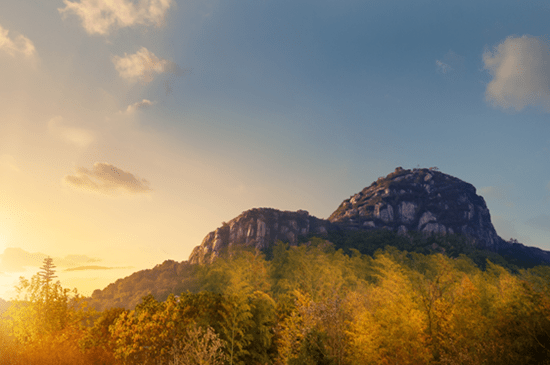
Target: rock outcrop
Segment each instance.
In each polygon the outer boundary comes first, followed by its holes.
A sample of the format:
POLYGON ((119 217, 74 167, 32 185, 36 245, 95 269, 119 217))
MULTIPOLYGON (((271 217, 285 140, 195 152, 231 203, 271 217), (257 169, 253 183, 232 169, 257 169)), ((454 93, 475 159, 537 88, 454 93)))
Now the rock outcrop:
POLYGON ((476 244, 481 248, 497 251, 502 243, 491 222, 489 211, 483 198, 477 194, 474 186, 459 179, 432 169, 420 169, 406 170, 398 167, 392 174, 380 179, 343 202, 329 218, 330 222, 342 229, 356 230, 361 229, 390 229, 402 234, 412 231, 419 231, 428 234, 446 234, 461 233, 475 239, 476 244))
POLYGON ((385 177, 379 179, 361 191, 342 202, 336 211, 331 214, 328 220, 319 219, 302 210, 294 212, 265 208, 250 209, 207 235, 199 246, 195 247, 189 259, 190 263, 209 263, 225 249, 237 244, 264 250, 278 240, 296 245, 299 237, 312 233, 324 235, 333 230, 362 230, 385 229, 392 230, 400 234, 416 231, 426 234, 463 234, 469 237, 473 245, 480 249, 484 249, 533 262, 537 261, 550 263, 550 252, 504 241, 497 234, 492 224, 489 211, 483 198, 477 194, 474 186, 457 178, 440 172, 435 169, 415 169, 409 170, 397 168, 394 172, 385 177))
POLYGON ((297 244, 298 237, 314 233, 322 235, 326 234, 331 225, 330 221, 322 220, 310 215, 307 211, 300 210, 296 212, 284 211, 268 208, 256 208, 244 212, 240 215, 207 235, 199 246, 195 247, 189 258, 190 263, 204 263, 211 262, 222 250, 239 244, 250 247, 254 247, 258 250, 264 250, 270 245, 279 240, 295 245, 297 244))

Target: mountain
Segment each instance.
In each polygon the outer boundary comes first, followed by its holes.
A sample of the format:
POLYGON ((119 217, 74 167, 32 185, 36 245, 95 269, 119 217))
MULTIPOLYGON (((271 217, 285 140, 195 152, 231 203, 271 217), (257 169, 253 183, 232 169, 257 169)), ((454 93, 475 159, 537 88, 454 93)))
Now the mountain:
POLYGON ((534 247, 528 247, 514 240, 506 241, 499 237, 492 224, 489 211, 483 198, 477 194, 474 186, 455 177, 439 172, 437 168, 408 170, 397 167, 393 173, 379 179, 358 193, 343 201, 328 220, 342 231, 357 230, 387 229, 405 235, 409 232, 420 232, 424 234, 458 234, 468 238, 471 245, 478 250, 485 250, 497 253, 511 263, 521 267, 530 267, 541 264, 550 264, 550 252, 534 247))
POLYGON ((189 258, 189 263, 200 264, 211 262, 222 250, 237 245, 253 247, 257 250, 264 250, 278 240, 288 242, 292 245, 297 245, 298 237, 312 234, 326 235, 328 229, 333 229, 332 224, 328 221, 311 216, 307 211, 300 210, 296 212, 284 211, 268 208, 256 208, 244 212, 240 215, 207 235, 199 246, 195 247, 189 258))
POLYGON ((483 198, 477 194, 474 186, 455 177, 442 173, 435 168, 409 170, 398 167, 390 174, 379 179, 358 193, 343 201, 327 220, 317 218, 302 210, 295 212, 277 210, 269 208, 256 208, 247 211, 207 235, 199 246, 195 247, 189 259, 189 263, 198 264, 210 262, 225 249, 240 245, 252 247, 263 251, 278 240, 288 242, 292 245, 297 244, 299 237, 312 234, 323 235, 335 231, 366 231, 384 229, 396 232, 401 235, 405 235, 409 232, 420 232, 427 235, 433 234, 448 235, 458 234, 468 238, 471 245, 480 250, 486 250, 504 255, 521 265, 550 264, 550 253, 533 247, 528 247, 516 242, 508 242, 499 237, 492 224, 489 210, 483 198))
POLYGON ((447 237, 450 243, 452 237, 459 237, 467 246, 450 247, 455 254, 464 253, 477 258, 478 264, 484 264, 486 258, 500 260, 518 268, 550 263, 550 252, 533 247, 528 247, 514 240, 506 241, 499 237, 492 224, 489 211, 483 198, 477 194, 474 186, 455 177, 440 172, 437 168, 423 169, 398 169, 343 201, 328 219, 320 219, 303 210, 293 211, 282 211, 270 208, 256 208, 248 210, 206 235, 201 244, 195 247, 188 260, 180 263, 168 261, 150 270, 143 270, 93 293, 92 301, 98 303, 115 301, 119 306, 132 307, 145 292, 155 292, 159 297, 170 291, 193 287, 194 270, 204 264, 210 263, 224 252, 237 247, 247 247, 266 252, 279 240, 295 246, 312 235, 324 237, 335 242, 353 234, 365 235, 358 240, 368 244, 360 247, 353 239, 337 247, 354 248, 372 255, 373 250, 398 241, 395 237, 402 237, 401 242, 408 241, 407 250, 425 250, 425 242, 417 237, 447 237), (186 284, 182 286, 182 279, 186 284))
POLYGON ((396 231, 402 235, 410 231, 417 231, 425 233, 452 234, 456 233, 463 234, 474 239, 476 245, 481 248, 497 252, 502 243, 491 222, 489 211, 483 198, 477 194, 474 186, 459 179, 433 169, 419 169, 407 170, 399 168, 384 178, 380 178, 362 191, 343 201, 336 211, 331 214, 329 221, 337 225, 343 230, 372 229, 382 228, 396 231))

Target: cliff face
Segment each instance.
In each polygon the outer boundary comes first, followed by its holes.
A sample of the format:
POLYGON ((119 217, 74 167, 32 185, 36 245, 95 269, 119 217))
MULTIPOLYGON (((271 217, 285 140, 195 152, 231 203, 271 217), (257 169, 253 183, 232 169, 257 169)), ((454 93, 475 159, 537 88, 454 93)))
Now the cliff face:
POLYGON ((445 234, 461 233, 474 238, 477 246, 481 248, 497 251, 502 243, 491 222, 489 211, 483 198, 477 194, 474 186, 459 179, 432 169, 420 169, 406 170, 398 168, 391 174, 379 180, 343 202, 333 214, 329 217, 329 221, 337 225, 342 229, 373 229, 382 228, 394 230, 402 234, 412 231, 419 231, 429 234, 434 233, 445 234))
POLYGON ((311 233, 326 234, 331 222, 311 216, 307 211, 300 210, 296 212, 284 211, 268 208, 256 208, 244 212, 240 215, 207 235, 199 246, 195 247, 189 258, 190 263, 209 263, 225 248, 235 245, 242 245, 254 247, 258 250, 266 249, 270 245, 279 240, 295 245, 299 236, 311 233))
POLYGON ((327 220, 317 218, 304 211, 291 212, 267 208, 252 209, 244 212, 234 219, 207 235, 199 246, 195 247, 189 259, 190 263, 209 263, 224 249, 236 245, 243 245, 263 250, 279 240, 295 245, 299 236, 313 233, 322 235, 332 230, 361 230, 388 229, 404 235, 413 230, 427 234, 463 234, 473 239, 473 243, 477 248, 488 250, 531 262, 545 262, 550 264, 550 252, 505 241, 498 236, 492 224, 489 211, 483 198, 477 194, 474 186, 457 178, 440 172, 435 169, 417 169, 407 170, 398 167, 394 172, 378 180, 358 193, 343 201, 327 220))

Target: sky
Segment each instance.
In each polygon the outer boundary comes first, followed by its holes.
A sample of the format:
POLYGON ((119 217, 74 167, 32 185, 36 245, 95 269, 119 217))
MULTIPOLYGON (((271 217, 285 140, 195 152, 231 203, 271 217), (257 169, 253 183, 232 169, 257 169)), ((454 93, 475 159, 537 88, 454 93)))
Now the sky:
POLYGON ((208 233, 250 208, 265 207, 294 211, 300 209, 325 219, 345 200, 396 168, 435 167, 474 185, 486 201, 498 235, 550 251, 550 5, 543 1, 419 1, 153 0, 21 0, 4 3, 0 15, 0 297, 10 299, 20 276, 31 278, 47 255, 53 258, 61 284, 86 295, 136 271, 151 268, 167 259, 183 261, 208 233))

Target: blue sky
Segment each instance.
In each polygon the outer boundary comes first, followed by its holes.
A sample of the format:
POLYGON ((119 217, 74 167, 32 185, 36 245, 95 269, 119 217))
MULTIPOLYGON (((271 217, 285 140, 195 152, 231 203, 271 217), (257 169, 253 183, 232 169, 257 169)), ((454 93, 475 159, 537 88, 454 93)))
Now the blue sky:
POLYGON ((321 218, 327 218, 340 202, 398 167, 435 167, 474 185, 487 203, 499 235, 550 250, 550 49, 548 41, 550 6, 543 2, 495 1, 472 2, 414 1, 293 1, 65 0, 42 2, 23 0, 5 5, 0 15, 0 253, 0 297, 20 274, 31 275, 43 254, 53 256, 66 268, 102 264, 106 269, 61 278, 87 293, 131 272, 156 265, 166 259, 184 260, 207 233, 251 207, 271 207, 286 210, 304 209, 321 218))

